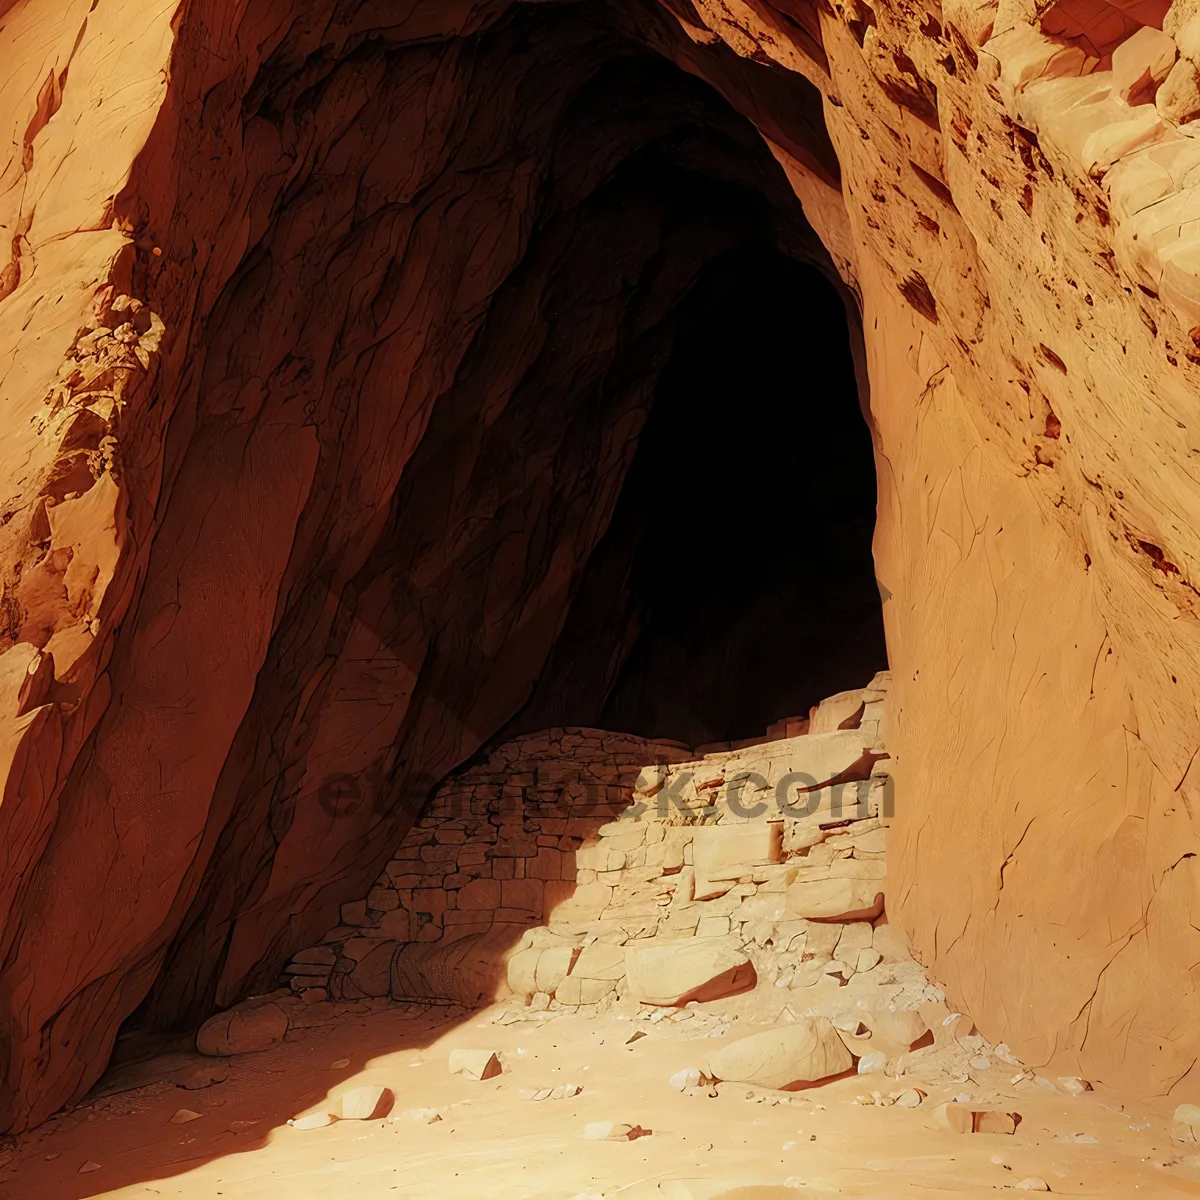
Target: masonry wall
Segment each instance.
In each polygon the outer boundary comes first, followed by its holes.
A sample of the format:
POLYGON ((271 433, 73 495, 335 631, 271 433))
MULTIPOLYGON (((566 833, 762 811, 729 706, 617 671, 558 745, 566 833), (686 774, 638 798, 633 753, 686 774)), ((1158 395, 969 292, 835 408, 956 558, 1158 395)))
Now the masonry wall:
POLYGON ((505 991, 543 1003, 594 1003, 615 991, 624 974, 609 963, 604 987, 575 976, 560 996, 557 987, 527 989, 510 964, 530 947, 579 951, 600 938, 609 944, 719 936, 754 942, 758 921, 783 918, 785 890, 791 889, 791 921, 880 918, 884 901, 884 825, 890 814, 890 789, 881 728, 887 677, 883 674, 865 689, 832 696, 801 723, 810 733, 718 748, 698 758, 678 744, 584 729, 555 729, 499 745, 484 760, 443 783, 366 898, 342 906, 342 923, 288 964, 285 982, 307 999, 383 996, 405 999, 478 1002, 505 991))

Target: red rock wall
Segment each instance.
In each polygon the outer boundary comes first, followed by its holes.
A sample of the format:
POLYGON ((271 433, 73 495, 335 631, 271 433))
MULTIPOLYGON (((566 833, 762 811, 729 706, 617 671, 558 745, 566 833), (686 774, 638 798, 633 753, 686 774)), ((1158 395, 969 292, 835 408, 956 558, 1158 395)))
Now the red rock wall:
MULTIPOLYGON (((21 1126, 81 1094, 100 1071, 123 1019, 166 1025, 194 1019, 264 982, 376 876, 433 784, 511 717, 529 693, 562 623, 576 578, 605 527, 672 336, 671 313, 707 260, 748 237, 774 236, 800 255, 824 257, 754 128, 608 20, 562 22, 529 9, 506 21, 496 6, 311 6, 305 17, 266 0, 237 9, 199 2, 133 30, 81 12, 73 46, 46 7, 30 1, 4 18, 4 51, 59 64, 11 83, 6 102, 31 149, 7 170, 27 177, 4 312, 9 406, 25 440, 3 537, 10 693, 4 734, 10 755, 4 938, 10 967, 0 978, 7 1058, 0 1122, 21 1126), (131 107, 102 106, 115 37, 131 107), (67 203, 56 199, 71 148, 82 161, 67 203), (127 140, 81 151, 112 122, 127 140)), ((757 101, 785 142, 786 89, 757 101)), ((668 19, 648 14, 644 34, 689 45, 668 19)))
MULTIPOLYGON (((706 78, 760 129, 863 310, 882 496, 876 547, 892 661, 898 822, 890 853, 889 908, 953 1000, 1032 1063, 1072 1061, 1093 1077, 1190 1099, 1196 962, 1194 784, 1200 649, 1191 579, 1199 572, 1192 440, 1198 320, 1186 96, 1195 76, 1179 3, 1165 19, 1183 49, 1160 111, 1097 66, 1080 42, 1044 42, 1033 1, 673 0, 668 9, 617 3, 615 24, 555 21, 551 4, 519 17, 555 26, 535 39, 502 20, 506 4, 194 0, 149 11, 108 0, 0 3, 1 111, 14 149, 0 169, 0 392, 6 409, 0 547, 5 622, 0 712, 4 1063, 0 1124, 24 1126, 86 1090, 131 1011, 158 1023, 197 1016, 271 972, 380 870, 427 787, 518 708, 560 624, 574 571, 600 533, 655 360, 654 327, 713 245, 712 234, 662 242, 687 216, 653 195, 607 210, 599 184, 621 159, 669 129, 709 130, 693 159, 734 172, 754 154, 723 110, 616 75, 633 41, 706 78), (519 386, 530 376, 578 398, 603 371, 619 380, 584 438, 571 405, 544 439, 519 386), (334 821, 320 795, 330 773, 368 773, 386 792, 334 821), (516 502, 502 470, 516 447, 545 458, 544 485, 516 502), (668 247, 680 277, 644 279, 646 264, 668 247), (630 278, 644 297, 639 323, 622 327, 630 278), (562 347, 597 344, 585 364, 562 347)), ((1134 82, 1153 91, 1159 66, 1137 62, 1134 82)))

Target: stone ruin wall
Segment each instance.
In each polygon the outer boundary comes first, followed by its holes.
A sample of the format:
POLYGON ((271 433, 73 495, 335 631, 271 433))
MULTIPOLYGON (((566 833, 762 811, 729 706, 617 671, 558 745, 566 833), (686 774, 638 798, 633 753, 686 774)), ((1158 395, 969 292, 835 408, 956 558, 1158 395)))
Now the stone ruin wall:
MULTIPOLYGON (((283 982, 306 999, 377 997, 475 1003, 509 992, 536 1006, 595 1004, 617 994, 625 979, 623 945, 701 939, 714 955, 750 953, 749 985, 764 974, 782 986, 810 986, 834 971, 844 980, 879 963, 884 951, 872 952, 872 923, 883 918, 886 825, 893 807, 882 726, 887 673, 862 689, 833 696, 812 710, 811 719, 780 722, 771 732, 805 728, 808 732, 713 749, 697 760, 681 745, 592 730, 552 730, 507 742, 442 785, 366 898, 342 906, 342 923, 290 962, 283 982), (843 924, 854 927, 835 959, 843 924)), ((890 962, 908 956, 892 931, 883 937, 890 962)))

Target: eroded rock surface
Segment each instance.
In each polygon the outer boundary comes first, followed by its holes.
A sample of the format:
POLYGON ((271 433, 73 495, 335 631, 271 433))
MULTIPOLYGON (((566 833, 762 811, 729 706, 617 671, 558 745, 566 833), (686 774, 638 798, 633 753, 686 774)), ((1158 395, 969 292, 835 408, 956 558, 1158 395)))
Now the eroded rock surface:
POLYGON ((1200 692, 1195 397, 1200 380, 1196 12, 1191 4, 1035 4, 1030 0, 691 2, 573 5, 312 3, 186 0, 145 10, 111 0, 0 2, 0 112, 13 148, 0 169, 0 377, 4 411, 0 553, 4 622, 0 662, 2 1124, 35 1122, 87 1090, 130 1014, 155 1027, 197 1021, 264 984, 379 875, 435 783, 512 718, 530 692, 568 611, 573 582, 602 534, 670 337, 670 308, 717 249, 761 231, 840 276, 860 304, 881 492, 876 552, 894 681, 890 738, 896 794, 887 909, 958 1005, 1025 1058, 1188 1101, 1195 1093, 1196 699, 1200 692), (714 186, 738 190, 735 206, 707 204, 714 186), (796 196, 826 250, 793 217, 796 196))

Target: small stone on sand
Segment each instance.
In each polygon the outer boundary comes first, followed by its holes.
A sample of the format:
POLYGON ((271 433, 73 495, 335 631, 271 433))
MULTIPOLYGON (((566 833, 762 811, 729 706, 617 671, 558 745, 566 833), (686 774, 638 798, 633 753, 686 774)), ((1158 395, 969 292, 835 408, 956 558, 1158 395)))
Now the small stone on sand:
POLYGON ((502 1073, 502 1066, 496 1054, 492 1051, 480 1050, 459 1049, 452 1051, 449 1057, 449 1069, 452 1074, 462 1074, 477 1080, 485 1080, 490 1079, 502 1073))
POLYGON ((325 1127, 334 1123, 337 1119, 333 1114, 325 1112, 311 1114, 297 1118, 288 1122, 292 1128, 302 1131, 312 1130, 325 1127))
POLYGON ((608 1121, 592 1122, 584 1127, 584 1137, 590 1140, 631 1141, 644 1136, 648 1136, 653 1132, 643 1128, 639 1125, 633 1125, 608 1121))

